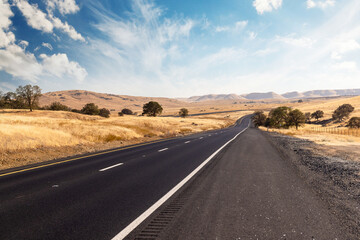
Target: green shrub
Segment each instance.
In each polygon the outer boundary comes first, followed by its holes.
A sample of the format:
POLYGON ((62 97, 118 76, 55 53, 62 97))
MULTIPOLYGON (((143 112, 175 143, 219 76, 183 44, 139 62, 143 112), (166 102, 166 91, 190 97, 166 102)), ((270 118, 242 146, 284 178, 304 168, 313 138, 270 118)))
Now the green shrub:
POLYGON ((314 112, 311 114, 311 117, 316 119, 317 121, 324 116, 324 112, 320 110, 318 110, 314 112))
POLYGON ((266 119, 266 115, 262 112, 264 111, 256 111, 253 116, 252 119, 254 123, 255 127, 264 126, 265 126, 266 119))
POLYGON ((89 115, 99 115, 100 110, 99 110, 98 106, 93 103, 89 103, 87 104, 82 108, 81 113, 89 115))
POLYGON ((179 116, 185 118, 187 115, 188 117, 189 112, 188 109, 184 108, 181 108, 179 112, 179 116))
POLYGON ((163 108, 162 107, 159 103, 154 101, 151 101, 143 105, 143 115, 154 116, 154 117, 162 113, 163 108))
POLYGON ((300 110, 296 109, 295 110, 291 110, 289 114, 287 124, 289 127, 294 126, 298 129, 298 127, 304 124, 306 119, 305 116, 300 110))
POLYGON ((71 111, 71 109, 67 106, 63 104, 62 104, 59 102, 54 102, 49 106, 44 108, 47 110, 58 111, 71 111))
POLYGON ((352 117, 349 121, 347 126, 350 128, 360 128, 360 117, 352 117))
POLYGON ((271 110, 269 114, 269 118, 270 122, 269 123, 270 127, 277 128, 288 128, 288 119, 291 108, 284 106, 280 107, 278 107, 274 109, 271 110))
POLYGON ((99 110, 99 116, 107 118, 111 117, 110 116, 110 111, 108 109, 104 108, 103 108, 99 110))
POLYGON ((341 122, 344 118, 348 118, 350 114, 350 113, 354 111, 354 107, 352 105, 348 104, 344 104, 340 106, 334 111, 334 112, 332 116, 334 120, 337 120, 341 122))
POLYGON ((123 108, 121 112, 125 115, 133 115, 133 114, 132 110, 125 108, 124 109, 123 108))

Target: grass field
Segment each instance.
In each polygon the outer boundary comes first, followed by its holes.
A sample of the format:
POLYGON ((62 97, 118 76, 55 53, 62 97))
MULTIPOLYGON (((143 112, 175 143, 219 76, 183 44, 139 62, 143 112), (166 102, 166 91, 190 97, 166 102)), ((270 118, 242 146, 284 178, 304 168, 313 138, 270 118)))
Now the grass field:
POLYGON ((145 117, 131 116, 104 118, 96 116, 90 116, 69 112, 39 111, 30 112, 26 111, 5 110, 0 112, 0 169, 8 168, 70 155, 117 147, 135 143, 205 131, 215 129, 224 128, 231 125, 239 118, 249 112, 234 113, 225 115, 188 118, 160 117, 145 117))
POLYGON ((338 107, 343 104, 351 104, 355 109, 351 116, 356 116, 360 117, 360 96, 356 96, 358 97, 347 98, 335 99, 323 102, 315 102, 317 101, 306 103, 306 102, 301 104, 297 106, 301 111, 306 112, 313 112, 317 110, 321 110, 324 111, 324 119, 331 118, 333 111, 338 107))

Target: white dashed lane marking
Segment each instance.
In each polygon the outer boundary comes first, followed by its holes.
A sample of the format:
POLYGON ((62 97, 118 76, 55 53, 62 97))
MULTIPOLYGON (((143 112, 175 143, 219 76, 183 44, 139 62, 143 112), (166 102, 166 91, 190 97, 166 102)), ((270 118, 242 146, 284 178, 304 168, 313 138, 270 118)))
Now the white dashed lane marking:
POLYGON ((158 150, 158 152, 162 152, 168 150, 168 148, 163 148, 165 149, 158 150))
POLYGON ((123 163, 118 163, 120 164, 117 164, 110 166, 106 168, 101 169, 99 170, 100 172, 108 170, 112 168, 114 168, 118 166, 123 165, 123 163))

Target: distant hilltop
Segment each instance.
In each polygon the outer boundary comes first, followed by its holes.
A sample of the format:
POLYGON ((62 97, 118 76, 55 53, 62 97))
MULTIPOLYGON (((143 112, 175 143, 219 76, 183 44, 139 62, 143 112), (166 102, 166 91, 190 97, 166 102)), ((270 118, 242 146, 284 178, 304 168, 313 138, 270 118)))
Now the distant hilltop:
POLYGON ((194 96, 187 98, 180 99, 185 101, 194 102, 198 102, 212 100, 239 100, 243 99, 250 100, 275 99, 293 99, 314 98, 327 97, 350 96, 360 96, 360 89, 341 89, 339 90, 315 90, 303 92, 298 92, 296 91, 292 92, 288 92, 280 95, 274 92, 256 93, 243 94, 239 95, 235 94, 212 94, 200 96, 194 96))

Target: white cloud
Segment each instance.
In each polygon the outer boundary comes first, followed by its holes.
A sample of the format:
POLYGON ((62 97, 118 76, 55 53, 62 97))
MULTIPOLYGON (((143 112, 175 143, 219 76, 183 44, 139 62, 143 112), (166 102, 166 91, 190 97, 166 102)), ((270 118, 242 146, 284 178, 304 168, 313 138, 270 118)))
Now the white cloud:
POLYGON ((242 29, 246 27, 248 23, 248 21, 239 21, 235 23, 235 29, 240 30, 238 29, 242 29))
POLYGON ((132 10, 129 14, 129 18, 125 19, 113 17, 107 12, 99 12, 97 8, 94 12, 98 15, 100 23, 95 26, 101 31, 111 40, 106 42, 99 40, 93 40, 92 44, 100 45, 104 47, 97 50, 102 51, 104 49, 102 55, 109 56, 108 49, 117 48, 116 52, 109 54, 122 63, 116 66, 117 70, 129 71, 135 68, 137 69, 136 76, 145 72, 160 75, 162 74, 165 59, 175 56, 174 51, 179 51, 178 48, 174 49, 173 46, 180 40, 188 38, 196 23, 192 19, 179 17, 180 18, 163 18, 161 9, 157 7, 153 4, 146 1, 137 0, 132 2, 132 10))
POLYGON ((8 29, 11 24, 11 22, 10 17, 14 15, 13 14, 10 8, 9 2, 2 0, 0 2, 0 29, 8 29))
POLYGON ((15 77, 35 82, 37 81, 39 76, 42 72, 42 67, 37 61, 34 55, 30 53, 25 52, 25 50, 17 45, 11 44, 4 49, 0 49, 0 70, 5 71, 15 77))
POLYGON ((28 41, 22 40, 21 40, 18 45, 22 47, 24 49, 26 49, 28 47, 29 43, 28 41))
POLYGON ((22 13, 26 19, 28 24, 33 28, 39 30, 49 33, 53 31, 53 24, 49 20, 47 17, 46 13, 42 12, 38 7, 36 4, 32 5, 28 2, 24 0, 15 0, 16 5, 22 13))
POLYGON ((323 9, 328 8, 326 7, 331 7, 335 5, 335 0, 326 0, 322 1, 318 0, 320 1, 312 0, 307 0, 306 5, 307 3, 307 8, 313 8, 317 7, 323 9))
POLYGON ((15 0, 16 5, 22 13, 26 19, 29 26, 35 29, 48 33, 52 33, 54 28, 58 29, 69 35, 72 39, 76 40, 85 41, 85 39, 71 26, 67 22, 63 22, 58 18, 53 16, 53 14, 51 11, 47 14, 40 10, 36 4, 30 4, 24 0, 15 0))
POLYGON ((277 52, 277 50, 272 48, 264 48, 266 49, 261 49, 256 51, 254 54, 254 56, 262 56, 260 57, 266 56, 273 53, 277 52))
POLYGON ((286 44, 295 46, 300 47, 311 47, 315 42, 316 41, 308 37, 302 37, 298 38, 294 37, 294 34, 291 34, 287 36, 276 36, 275 41, 281 42, 286 44))
MULTIPOLYGON (((37 82, 44 74, 54 76, 60 78, 65 76, 81 81, 86 77, 87 73, 85 69, 80 66, 77 62, 69 61, 66 54, 57 54, 49 56, 43 54, 40 56, 43 62, 39 62, 33 54, 25 50, 30 43, 21 39, 16 45, 16 39, 14 33, 8 30, 11 23, 10 17, 14 15, 13 14, 7 1, 0 0, 0 71, 4 71, 16 78, 33 82, 37 82)), ((29 25, 35 28, 46 32, 52 30, 51 23, 45 21, 47 17, 44 13, 39 10, 36 5, 31 5, 24 1, 16 1, 16 4, 28 20, 29 25)), ((42 46, 46 47, 52 50, 52 46, 48 43, 42 43, 42 46)))
POLYGON ((9 45, 15 41, 15 35, 11 32, 6 32, 1 29, 0 30, 0 48, 1 48, 5 47, 9 45))
POLYGON ((357 70, 357 63, 353 61, 343 61, 345 62, 341 62, 333 64, 333 68, 336 70, 351 70, 349 71, 357 70))
POLYGON ((258 14, 262 14, 265 12, 270 12, 279 8, 282 4, 282 0, 254 0, 253 2, 253 6, 254 6, 258 13, 258 14))
POLYGON ((352 52, 360 49, 360 44, 354 39, 345 39, 337 38, 333 40, 332 47, 334 51, 333 50, 332 55, 334 59, 341 58, 343 54, 347 53, 348 52, 352 52))
POLYGON ((67 22, 63 23, 59 18, 55 17, 50 14, 49 15, 49 20, 50 18, 52 22, 54 27, 61 30, 69 35, 72 39, 82 41, 84 42, 85 40, 80 33, 79 33, 70 25, 67 22))
POLYGON ((218 26, 215 28, 215 32, 221 32, 230 31, 230 27, 228 26, 218 26))
POLYGON ((250 40, 254 40, 257 36, 257 33, 253 32, 249 32, 248 35, 250 40))
POLYGON ((67 77, 75 80, 79 82, 83 81, 87 75, 87 71, 83 68, 76 62, 72 61, 69 61, 67 56, 68 55, 64 54, 59 53, 61 54, 55 54, 50 56, 44 55, 46 54, 41 54, 40 57, 43 61, 42 64, 43 64, 44 72, 55 76, 59 78, 62 78, 67 77))
POLYGON ((50 43, 46 43, 44 42, 43 41, 42 46, 48 48, 51 52, 53 49, 53 48, 51 44, 50 43))
POLYGON ((80 9, 78 5, 76 4, 75 0, 47 0, 46 3, 50 11, 54 11, 57 8, 62 15, 76 13, 80 9))
POLYGON ((198 65, 202 66, 206 68, 211 67, 211 65, 215 64, 217 65, 235 61, 240 59, 244 57, 246 53, 243 49, 233 48, 222 48, 217 52, 206 56, 201 60, 200 60, 198 65))
POLYGON ((215 32, 237 32, 242 30, 247 26, 248 22, 249 21, 239 21, 235 23, 234 26, 219 26, 215 27, 215 32))
POLYGON ((16 39, 14 33, 8 30, 11 23, 10 17, 13 16, 9 3, 6 1, 1 0, 0 3, 0 69, 14 76, 32 81, 36 81, 37 77, 41 72, 41 67, 38 63, 34 55, 30 53, 26 53, 24 49, 28 46, 28 42, 23 40, 19 42, 19 46, 15 44, 16 39))

